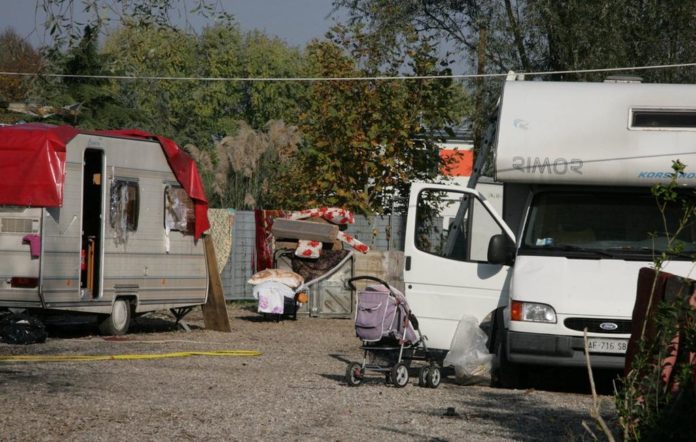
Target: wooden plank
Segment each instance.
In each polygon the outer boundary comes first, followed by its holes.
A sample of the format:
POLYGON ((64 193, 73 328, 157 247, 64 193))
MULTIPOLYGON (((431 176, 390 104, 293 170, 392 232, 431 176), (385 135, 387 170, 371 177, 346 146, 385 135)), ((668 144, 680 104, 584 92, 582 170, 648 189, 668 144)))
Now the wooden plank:
POLYGON ((337 225, 322 223, 310 222, 298 220, 291 220, 278 218, 273 221, 272 232, 276 239, 296 239, 313 240, 332 243, 336 239, 339 229, 337 225))
POLYGON ((222 283, 217 266, 213 241, 211 236, 205 234, 204 241, 209 278, 209 290, 206 303, 202 307, 202 311, 204 319, 204 324, 206 329, 225 332, 231 332, 231 327, 227 312, 222 283))

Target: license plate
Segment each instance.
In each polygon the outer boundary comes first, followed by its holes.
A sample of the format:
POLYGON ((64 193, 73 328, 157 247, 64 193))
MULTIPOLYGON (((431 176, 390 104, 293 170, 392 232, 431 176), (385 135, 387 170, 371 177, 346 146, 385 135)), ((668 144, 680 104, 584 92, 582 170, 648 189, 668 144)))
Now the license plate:
POLYGON ((622 339, 588 338, 588 349, 590 353, 606 353, 625 354, 627 349, 628 340, 622 339))

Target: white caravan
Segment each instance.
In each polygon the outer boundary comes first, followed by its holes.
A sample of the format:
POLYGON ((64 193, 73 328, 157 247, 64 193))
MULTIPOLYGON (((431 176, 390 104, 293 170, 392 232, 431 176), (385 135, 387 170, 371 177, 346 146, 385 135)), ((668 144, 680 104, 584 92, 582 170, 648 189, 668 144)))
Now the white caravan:
MULTIPOLYGON (((584 366, 583 331, 587 327, 592 367, 623 369, 639 269, 653 264, 653 251, 665 249, 665 230, 650 186, 669 181, 673 159, 688 165, 677 181, 689 189, 696 184, 696 86, 607 82, 596 84, 507 80, 499 105, 494 151, 495 180, 503 186, 502 217, 477 190, 454 186, 415 183, 411 189, 406 235, 404 277, 407 297, 432 348, 447 352, 462 315, 474 315, 482 324, 491 325, 489 347, 499 357, 494 379, 504 385, 514 385, 529 365, 584 366)), ((664 270, 685 276, 694 269, 689 257, 696 252, 696 227, 692 224, 680 235, 684 245, 683 256, 673 256, 664 270)), ((666 211, 670 229, 675 228, 675 207, 666 211)))
POLYGON ((0 308, 28 309, 44 314, 54 311, 88 312, 100 315, 102 333, 121 334, 127 331, 131 316, 155 310, 172 309, 176 315, 183 315, 193 306, 206 303, 208 279, 203 241, 195 239, 207 225, 206 203, 196 184, 200 184, 195 164, 169 140, 148 138, 146 134, 133 131, 111 132, 82 132, 66 126, 19 125, 0 128, 0 171, 3 177, 0 183, 0 308), (170 165, 178 169, 176 176, 170 165), (181 184, 177 177, 187 180, 181 184))

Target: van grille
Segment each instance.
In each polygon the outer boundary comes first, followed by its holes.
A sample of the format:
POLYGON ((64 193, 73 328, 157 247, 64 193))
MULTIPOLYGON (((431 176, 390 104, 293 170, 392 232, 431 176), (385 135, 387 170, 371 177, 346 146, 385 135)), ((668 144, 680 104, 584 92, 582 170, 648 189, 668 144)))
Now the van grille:
POLYGON ((568 328, 573 330, 582 331, 587 328, 588 332, 610 334, 627 334, 631 333, 631 320, 606 319, 586 318, 566 318, 563 324, 568 328), (600 324, 611 323, 616 324, 617 328, 614 330, 607 330, 600 327, 600 324))
POLYGON ((32 226, 38 226, 38 220, 34 219, 20 218, 0 218, 0 233, 35 233, 36 231, 32 226))

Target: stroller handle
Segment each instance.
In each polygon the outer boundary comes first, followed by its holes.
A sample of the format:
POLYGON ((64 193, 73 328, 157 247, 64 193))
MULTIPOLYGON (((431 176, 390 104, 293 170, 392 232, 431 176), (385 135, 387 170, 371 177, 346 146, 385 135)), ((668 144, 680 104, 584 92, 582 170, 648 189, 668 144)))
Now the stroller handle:
POLYGON ((371 280, 380 283, 389 289, 390 285, 388 283, 381 279, 373 276, 357 276, 351 278, 346 281, 348 285, 352 290, 356 290, 356 286, 352 283, 355 281, 362 280, 371 280))

